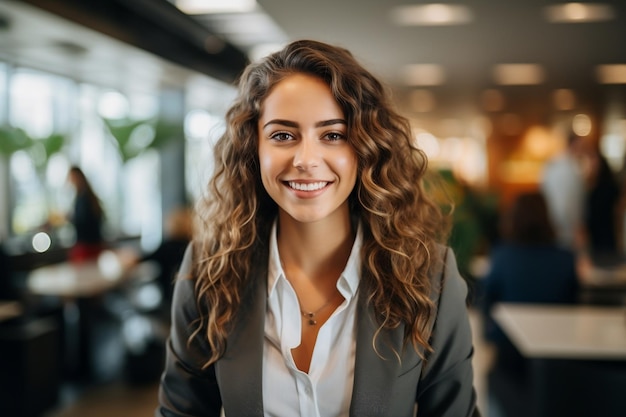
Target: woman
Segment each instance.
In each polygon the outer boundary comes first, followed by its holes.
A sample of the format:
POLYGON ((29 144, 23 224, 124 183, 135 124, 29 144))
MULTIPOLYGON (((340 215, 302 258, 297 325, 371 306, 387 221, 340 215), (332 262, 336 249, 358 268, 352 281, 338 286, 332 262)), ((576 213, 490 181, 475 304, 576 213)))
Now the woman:
POLYGON ((436 242, 444 236, 444 216, 424 191, 423 180, 427 164, 424 153, 414 147, 408 122, 393 111, 381 84, 345 50, 314 41, 297 41, 245 70, 239 85, 239 96, 227 114, 227 130, 216 146, 216 171, 210 183, 210 196, 200 208, 201 228, 185 257, 175 289, 171 332, 157 416, 219 416, 222 406, 226 416, 410 416, 417 405, 419 416, 471 416, 475 409, 471 362, 473 350, 465 303, 466 288, 458 273, 453 254, 436 242))
POLYGON ((102 228, 104 220, 104 212, 97 196, 93 190, 83 171, 78 166, 72 166, 69 171, 68 176, 68 180, 75 189, 75 196, 72 213, 70 219, 75 229, 76 239, 75 243, 69 252, 69 259, 73 262, 80 262, 96 258, 104 248, 104 241, 102 233, 102 228))
POLYGON ((573 251, 563 248, 558 245, 544 195, 539 192, 530 192, 520 194, 502 220, 502 233, 504 242, 493 250, 491 256, 491 267, 484 280, 484 308, 486 337, 498 346, 500 366, 507 367, 524 367, 522 359, 504 334, 491 318, 490 311, 494 304, 500 302, 549 303, 571 304, 576 303, 579 289, 576 257, 573 251))

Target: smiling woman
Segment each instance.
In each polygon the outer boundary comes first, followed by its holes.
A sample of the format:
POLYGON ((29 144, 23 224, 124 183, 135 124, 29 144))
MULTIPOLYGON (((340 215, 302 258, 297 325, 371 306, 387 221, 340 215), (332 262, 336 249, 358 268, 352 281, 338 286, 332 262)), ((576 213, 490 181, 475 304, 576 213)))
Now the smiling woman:
POLYGON ((355 151, 347 140, 347 128, 343 113, 327 85, 317 77, 301 74, 293 74, 277 84, 265 100, 259 121, 259 155, 261 179, 266 190, 279 207, 280 224, 292 220, 306 222, 322 220, 334 231, 333 220, 342 222, 349 217, 348 198, 355 185, 357 173, 357 159, 355 151))
POLYGON ((447 235, 447 220, 425 188, 426 155, 414 145, 409 123, 394 111, 383 85, 356 61, 349 51, 320 42, 303 40, 291 43, 282 50, 247 68, 241 78, 238 96, 226 117, 226 130, 215 147, 215 169, 206 198, 198 206, 200 228, 186 254, 175 287, 171 333, 157 416, 219 416, 222 409, 226 415, 373 416, 413 416, 417 407, 420 416, 477 416, 472 373, 472 340, 465 303, 466 287, 458 272, 453 252, 443 244, 447 235))

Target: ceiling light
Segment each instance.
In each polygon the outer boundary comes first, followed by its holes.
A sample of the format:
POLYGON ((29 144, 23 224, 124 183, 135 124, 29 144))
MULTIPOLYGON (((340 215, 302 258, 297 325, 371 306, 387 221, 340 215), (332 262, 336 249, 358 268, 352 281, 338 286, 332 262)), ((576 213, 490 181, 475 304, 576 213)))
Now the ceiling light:
POLYGON ((223 13, 241 13, 254 11, 256 7, 256 0, 176 0, 175 3, 176 7, 187 14, 200 14, 223 13))
POLYGON ((575 23, 596 22, 610 20, 615 17, 615 12, 612 6, 607 4, 595 3, 584 3, 572 2, 562 4, 547 6, 544 9, 545 16, 548 21, 554 23, 575 23))
POLYGON ((440 65, 434 64, 411 64, 404 67, 401 74, 403 82, 407 85, 412 86, 434 86, 443 84, 445 81, 445 74, 443 69, 440 65))
POLYGON ((420 25, 426 26, 447 25, 461 24, 470 22, 473 17, 471 11, 467 6, 459 5, 435 3, 430 4, 397 6, 393 8, 390 13, 391 19, 395 24, 403 26, 420 25))
POLYGON ((554 105, 557 110, 565 111, 574 109, 575 103, 575 95, 573 91, 569 89, 558 89, 553 92, 553 99, 554 105))
POLYGON ((596 74, 599 82, 603 84, 626 84, 626 64, 614 64, 610 65, 599 65, 596 69, 596 74))
POLYGON ((545 77, 543 68, 539 65, 535 64, 500 64, 495 66, 493 73, 494 80, 497 84, 504 85, 527 85, 540 84, 544 81, 545 77))

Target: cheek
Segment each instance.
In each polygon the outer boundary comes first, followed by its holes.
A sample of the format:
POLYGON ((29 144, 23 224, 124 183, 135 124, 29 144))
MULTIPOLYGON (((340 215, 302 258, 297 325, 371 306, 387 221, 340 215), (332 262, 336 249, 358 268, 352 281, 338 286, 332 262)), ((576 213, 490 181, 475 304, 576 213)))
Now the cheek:
POLYGON ((356 181, 358 161, 356 156, 354 153, 350 153, 343 156, 335 160, 337 170, 352 181, 356 181))
POLYGON ((262 182, 267 189, 268 183, 277 173, 273 172, 276 168, 276 163, 274 155, 270 152, 266 152, 261 148, 259 151, 259 166, 261 178, 262 182))

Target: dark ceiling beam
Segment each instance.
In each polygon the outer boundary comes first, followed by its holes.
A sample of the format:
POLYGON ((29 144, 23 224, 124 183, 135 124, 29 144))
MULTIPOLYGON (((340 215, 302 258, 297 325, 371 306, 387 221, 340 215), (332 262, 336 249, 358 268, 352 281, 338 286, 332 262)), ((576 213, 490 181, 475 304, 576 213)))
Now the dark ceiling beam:
POLYGON ((183 13, 167 0, 23 0, 22 1, 131 45, 147 51, 182 66, 199 72, 228 83, 233 83, 248 63, 248 59, 242 51, 213 33, 191 17, 183 13))

